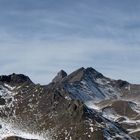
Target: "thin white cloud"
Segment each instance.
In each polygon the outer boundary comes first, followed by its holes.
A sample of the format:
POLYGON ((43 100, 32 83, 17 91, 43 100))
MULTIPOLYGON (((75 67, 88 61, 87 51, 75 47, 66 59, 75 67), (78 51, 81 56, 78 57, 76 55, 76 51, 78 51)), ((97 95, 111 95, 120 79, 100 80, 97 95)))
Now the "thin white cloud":
MULTIPOLYGON (((50 82, 53 77, 60 69, 64 69, 69 72, 69 73, 78 68, 83 66, 87 67, 88 66, 92 66, 103 72, 110 72, 110 70, 107 70, 107 67, 115 71, 116 67, 121 68, 124 64, 124 70, 128 64, 125 67, 125 63, 129 61, 129 57, 128 52, 130 55, 131 51, 131 47, 127 47, 127 52, 125 45, 114 42, 107 40, 98 40, 88 39, 90 40, 84 39, 78 39, 72 41, 72 40, 52 42, 38 42, 38 41, 33 43, 25 42, 21 42, 19 48, 19 44, 15 44, 15 46, 14 47, 9 45, 7 46, 0 47, 0 51, 2 52, 1 57, 2 58, 0 62, 1 64, 3 63, 2 67, 0 70, 1 74, 8 74, 13 72, 20 73, 24 73, 32 77, 33 81, 38 82, 45 83, 43 84, 50 82), (120 60, 123 58, 123 61, 120 60)), ((137 50, 132 51, 136 54, 137 50)), ((128 75, 128 81, 130 76, 132 75, 128 75)), ((113 74, 112 77, 114 77, 113 74)))
POLYGON ((20 73, 24 73, 30 76, 35 82, 48 83, 60 69, 65 69, 69 72, 83 66, 91 66, 104 73, 114 78, 121 77, 125 79, 130 80, 133 82, 139 81, 138 75, 140 67, 138 60, 139 60, 140 44, 139 40, 140 36, 139 23, 139 2, 118 1, 113 1, 109 0, 105 2, 98 0, 89 0, 88 2, 83 0, 73 1, 66 1, 62 0, 53 2, 50 0, 44 2, 32 0, 27 2, 22 0, 19 4, 18 0, 14 2, 9 1, 9 5, 5 2, 0 1, 0 17, 1 15, 0 24, 0 63, 1 67, 0 72, 2 74, 8 74, 13 72, 20 73))

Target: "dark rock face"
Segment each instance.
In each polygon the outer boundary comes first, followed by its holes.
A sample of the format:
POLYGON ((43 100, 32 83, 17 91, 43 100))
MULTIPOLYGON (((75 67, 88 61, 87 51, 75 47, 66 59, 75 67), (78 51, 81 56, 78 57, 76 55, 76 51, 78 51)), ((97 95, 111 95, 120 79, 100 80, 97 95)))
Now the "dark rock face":
POLYGON ((121 80, 117 80, 117 84, 116 85, 120 88, 124 87, 130 84, 126 81, 121 80))
POLYGON ((26 82, 32 83, 30 82, 33 82, 29 79, 30 78, 22 74, 17 74, 13 73, 13 74, 7 76, 5 75, 0 76, 0 81, 6 83, 19 84, 26 82))
POLYGON ((94 69, 90 67, 90 68, 85 69, 85 73, 89 75, 92 75, 95 79, 98 78, 103 78, 104 76, 100 73, 94 69))
POLYGON ((73 72, 64 79, 63 78, 63 82, 73 83, 76 82, 81 81, 81 79, 82 79, 84 75, 84 71, 85 69, 83 67, 73 72))
MULTIPOLYGON (((15 127, 22 130, 23 128, 29 132, 43 134, 46 138, 49 130, 50 137, 49 140, 94 140, 106 140, 110 139, 115 140, 115 139, 126 140, 136 140, 138 139, 131 137, 137 134, 130 136, 126 130, 122 122, 126 120, 123 112, 125 107, 130 107, 125 110, 127 117, 134 117, 140 115, 133 110, 133 104, 128 101, 118 101, 117 97, 127 97, 129 89, 130 88, 126 87, 130 85, 123 81, 111 80, 103 76, 103 75, 92 68, 81 68, 68 75, 62 69, 49 85, 43 86, 37 84, 32 83, 28 77, 21 74, 18 75, 14 74, 7 76, 0 76, 1 86, 5 84, 14 85, 14 89, 10 89, 9 96, 9 101, 4 97, 0 97, 6 100, 6 106, 0 109, 0 115, 2 119, 7 119, 11 120, 15 127), (103 114, 105 108, 114 109, 115 113, 121 116, 117 122, 106 117, 103 114), (96 105, 102 109, 98 110, 95 108, 90 108, 86 105, 85 101, 93 101, 90 99, 98 99, 96 105), (116 94, 115 98, 112 98, 112 94, 116 94), (78 95, 83 98, 77 98, 78 95), (125 96, 121 93, 125 92, 125 96)), ((7 140, 25 140, 15 136, 7 138, 7 140)), ((5 102, 0 101, 3 105, 5 102)))
POLYGON ((55 83, 61 81, 63 78, 67 76, 67 74, 64 70, 60 70, 62 71, 58 72, 57 76, 51 81, 55 83))
POLYGON ((0 96, 0 105, 5 105, 6 102, 5 99, 2 98, 2 96, 0 96))

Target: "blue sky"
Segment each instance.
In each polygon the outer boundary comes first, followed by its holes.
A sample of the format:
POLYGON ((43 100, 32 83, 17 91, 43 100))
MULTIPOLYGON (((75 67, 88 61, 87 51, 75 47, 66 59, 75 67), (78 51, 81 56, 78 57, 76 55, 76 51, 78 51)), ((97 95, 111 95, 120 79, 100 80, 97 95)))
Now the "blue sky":
POLYGON ((0 74, 23 73, 29 76, 36 83, 47 84, 56 74, 60 69, 64 69, 69 73, 80 67, 92 67, 103 73, 105 75, 117 79, 123 79, 133 83, 140 83, 140 62, 139 64, 140 56, 140 20, 139 16, 140 10, 140 0, 0 0, 0 67, 0 74))

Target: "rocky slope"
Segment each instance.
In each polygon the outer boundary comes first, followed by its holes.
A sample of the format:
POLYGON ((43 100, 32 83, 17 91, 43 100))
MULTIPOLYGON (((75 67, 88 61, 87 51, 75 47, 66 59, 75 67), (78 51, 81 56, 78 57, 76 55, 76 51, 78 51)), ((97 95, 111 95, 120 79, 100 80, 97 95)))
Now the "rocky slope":
POLYGON ((34 139, 41 140, 110 140, 139 140, 140 138, 140 85, 131 84, 125 81, 119 80, 114 80, 106 77, 92 68, 80 68, 74 72, 69 75, 63 70, 60 71, 50 84, 46 85, 34 84, 27 76, 20 74, 14 74, 6 76, 0 76, 0 122, 1 126, 0 133, 0 138, 10 140, 34 139))

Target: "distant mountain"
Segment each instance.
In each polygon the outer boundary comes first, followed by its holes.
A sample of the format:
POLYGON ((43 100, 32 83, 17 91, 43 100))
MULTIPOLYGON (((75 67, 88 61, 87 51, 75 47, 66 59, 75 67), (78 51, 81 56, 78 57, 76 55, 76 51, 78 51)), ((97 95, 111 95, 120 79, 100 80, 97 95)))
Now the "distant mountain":
POLYGON ((22 74, 16 74, 0 76, 0 125, 1 123, 0 132, 0 139, 4 140, 36 140, 105 140, 140 140, 140 85, 132 84, 126 81, 120 80, 114 80, 106 77, 102 74, 92 68, 81 68, 68 75, 64 70, 60 71, 50 84, 46 85, 34 84, 30 79, 30 78, 22 74))

